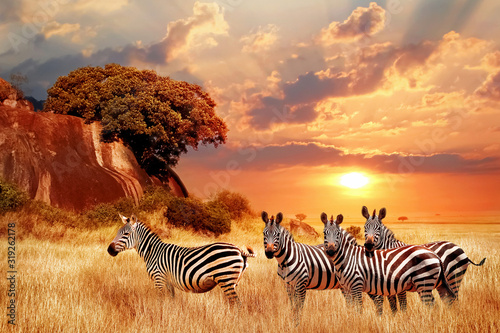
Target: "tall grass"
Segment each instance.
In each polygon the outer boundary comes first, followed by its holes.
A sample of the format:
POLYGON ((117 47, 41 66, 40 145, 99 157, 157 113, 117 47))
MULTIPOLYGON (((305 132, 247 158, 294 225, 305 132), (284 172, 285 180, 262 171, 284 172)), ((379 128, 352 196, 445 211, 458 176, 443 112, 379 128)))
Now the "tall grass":
MULTIPOLYGON (((113 225, 92 229, 66 228, 43 225, 38 233, 31 233, 17 242, 18 285, 17 290, 17 332, 279 332, 341 332, 433 332, 500 331, 500 309, 499 284, 500 260, 498 244, 500 237, 498 225, 490 226, 498 229, 474 232, 469 229, 448 235, 444 226, 429 225, 422 233, 422 228, 399 231, 397 236, 411 243, 422 243, 437 239, 450 240, 463 247, 469 257, 476 262, 486 256, 487 260, 483 267, 470 266, 461 287, 459 303, 450 308, 445 307, 436 294, 436 307, 430 310, 423 306, 415 293, 408 294, 408 312, 393 316, 386 301, 384 305, 384 315, 377 317, 372 302, 364 296, 362 315, 348 308, 339 290, 323 291, 308 291, 299 328, 293 326, 289 303, 282 280, 276 275, 277 261, 266 259, 263 252, 262 237, 263 223, 257 219, 249 219, 234 224, 231 232, 216 238, 209 238, 176 228, 161 228, 162 214, 158 213, 139 218, 161 232, 164 241, 189 246, 204 244, 215 241, 227 241, 242 246, 247 245, 254 248, 258 258, 249 258, 249 266, 236 290, 243 304, 240 310, 230 308, 219 287, 205 294, 193 294, 176 291, 175 297, 160 297, 148 277, 144 263, 134 250, 121 253, 116 257, 109 256, 106 250, 120 225, 118 221, 113 225), (43 238, 43 229, 60 228, 60 237, 43 238)), ((7 245, 5 238, 0 238, 0 266, 5 273, 7 245)), ((12 330, 5 315, 0 315, 0 332, 12 330)), ((0 293, 4 310, 7 285, 5 281, 0 283, 0 293)), ((4 229, 8 220, 18 219, 19 215, 6 215, 0 219, 4 229)), ((308 243, 322 243, 321 237, 308 243)))

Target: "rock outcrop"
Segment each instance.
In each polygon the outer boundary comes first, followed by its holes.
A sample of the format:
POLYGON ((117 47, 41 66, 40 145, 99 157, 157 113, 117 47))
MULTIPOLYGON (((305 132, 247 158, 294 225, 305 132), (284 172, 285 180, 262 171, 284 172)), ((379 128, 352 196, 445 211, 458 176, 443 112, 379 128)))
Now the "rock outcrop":
MULTIPOLYGON (((0 108, 0 177, 17 184, 33 198, 58 207, 80 211, 102 202, 110 202, 124 196, 132 197, 136 202, 140 199, 146 186, 159 181, 148 176, 144 170, 140 168, 132 152, 120 142, 106 143, 100 141, 100 127, 99 123, 85 124, 81 118, 50 113, 38 113, 25 108, 11 107, 4 104, 0 108)), ((169 183, 175 194, 182 195, 182 185, 170 178, 169 183)))
POLYGON ((290 227, 289 225, 290 230, 293 235, 301 236, 305 236, 318 237, 319 235, 314 228, 309 225, 308 224, 295 219, 291 219, 290 222, 290 227))
POLYGON ((0 77, 0 105, 2 105, 13 108, 17 108, 34 111, 34 107, 32 103, 22 98, 21 94, 6 81, 0 77))

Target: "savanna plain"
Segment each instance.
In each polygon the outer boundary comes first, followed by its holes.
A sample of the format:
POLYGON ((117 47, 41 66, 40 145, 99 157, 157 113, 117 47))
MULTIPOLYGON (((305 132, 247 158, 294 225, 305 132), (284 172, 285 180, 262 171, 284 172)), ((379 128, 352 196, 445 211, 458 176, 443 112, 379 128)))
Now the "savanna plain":
MULTIPOLYGON (((471 260, 477 263, 486 256, 486 262, 482 267, 469 266, 461 287, 458 303, 449 308, 444 305, 435 291, 436 302, 433 309, 426 308, 415 293, 408 294, 408 309, 406 313, 391 314, 387 300, 384 304, 384 315, 378 317, 370 300, 363 295, 363 314, 348 309, 339 290, 320 291, 308 290, 300 326, 294 326, 289 302, 283 282, 276 274, 277 266, 276 259, 268 260, 264 255, 262 232, 264 225, 260 219, 250 218, 232 224, 232 231, 216 238, 204 236, 176 228, 155 229, 164 241, 185 246, 195 246, 217 241, 230 242, 242 247, 247 245, 253 248, 258 257, 249 259, 249 266, 237 288, 242 305, 239 310, 230 308, 219 287, 205 294, 193 294, 176 291, 175 298, 159 296, 147 274, 144 262, 133 249, 112 257, 106 251, 121 224, 117 219, 116 225, 90 229, 66 228, 59 226, 41 226, 26 236, 18 233, 16 240, 17 285, 16 290, 17 314, 15 327, 7 323, 6 307, 8 286, 5 278, 0 285, 3 312, 1 316, 0 331, 41 332, 326 332, 500 332, 500 249, 500 224, 492 223, 483 224, 463 223, 459 224, 407 223, 386 222, 400 240, 415 244, 438 240, 452 241, 462 247, 471 260)), ((311 244, 322 244, 322 225, 319 219, 307 221, 321 234, 318 238, 296 237, 296 241, 311 244)), ((0 244, 0 260, 3 273, 7 271, 7 238, 3 232, 0 244)), ((19 219, 19 215, 5 214, 0 220, 3 229, 7 229, 7 223, 14 221, 19 225, 27 217, 19 219)), ((153 226, 160 224, 161 216, 152 214, 138 217, 145 223, 153 226)), ((361 219, 357 222, 345 222, 345 226, 363 226, 361 219)))

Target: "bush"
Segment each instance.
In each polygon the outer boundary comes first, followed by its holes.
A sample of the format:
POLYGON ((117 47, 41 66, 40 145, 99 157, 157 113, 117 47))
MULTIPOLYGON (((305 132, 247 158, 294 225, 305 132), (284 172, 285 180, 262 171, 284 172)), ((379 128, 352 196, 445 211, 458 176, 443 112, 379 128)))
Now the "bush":
POLYGON ((230 218, 234 220, 240 220, 246 215, 254 216, 254 214, 251 209, 249 200, 243 195, 235 192, 231 192, 227 190, 224 190, 217 193, 211 201, 216 202, 226 208, 230 215, 230 218))
POLYGON ((190 227, 197 231, 207 231, 212 233, 216 236, 225 233, 230 232, 231 228, 231 221, 229 212, 220 203, 212 201, 206 204, 199 200, 194 198, 184 198, 172 197, 169 203, 168 208, 164 215, 173 226, 187 228, 185 227, 190 227))
POLYGON ((106 223, 115 223, 119 218, 119 214, 128 216, 132 214, 136 208, 134 200, 131 198, 124 197, 119 199, 113 203, 101 203, 86 211, 84 214, 85 217, 92 222, 97 222, 101 224, 106 223))
POLYGON ((353 226, 349 226, 351 227, 346 228, 346 231, 356 238, 357 239, 362 239, 361 228, 359 227, 353 226))
POLYGON ((25 204, 28 200, 27 194, 18 189, 16 185, 7 182, 0 179, 0 215, 1 215, 8 211, 15 210, 19 208, 25 204))
POLYGON ((147 212, 151 212, 167 207, 172 197, 173 197, 168 188, 161 186, 148 186, 145 191, 143 196, 140 201, 139 206, 139 210, 147 212))

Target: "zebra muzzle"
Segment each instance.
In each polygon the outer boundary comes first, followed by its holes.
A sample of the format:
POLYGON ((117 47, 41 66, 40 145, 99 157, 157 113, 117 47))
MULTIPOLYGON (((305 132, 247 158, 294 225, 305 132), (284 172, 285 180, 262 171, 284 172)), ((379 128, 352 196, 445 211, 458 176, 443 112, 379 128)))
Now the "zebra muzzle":
POLYGON ((274 256, 274 252, 275 252, 272 244, 267 244, 265 248, 265 254, 268 259, 272 259, 274 256))
POLYGON ((116 250, 113 243, 109 245, 108 250, 107 250, 110 255, 114 257, 115 256, 118 254, 118 250, 117 252, 116 250))
POLYGON ((364 244, 365 250, 369 252, 373 252, 374 250, 374 239, 373 235, 368 235, 364 244))

